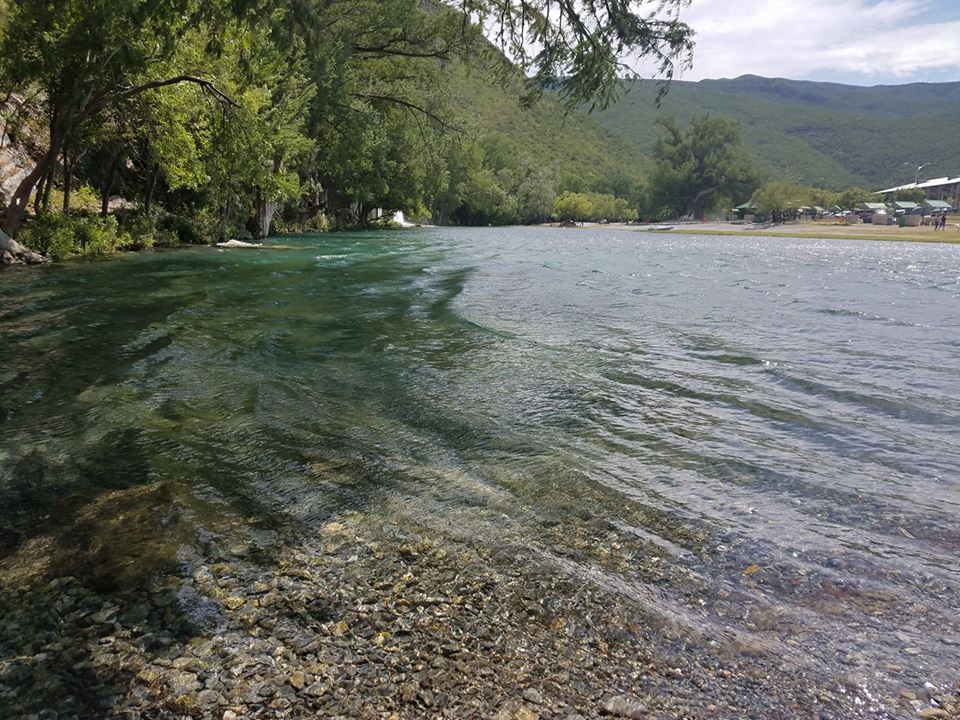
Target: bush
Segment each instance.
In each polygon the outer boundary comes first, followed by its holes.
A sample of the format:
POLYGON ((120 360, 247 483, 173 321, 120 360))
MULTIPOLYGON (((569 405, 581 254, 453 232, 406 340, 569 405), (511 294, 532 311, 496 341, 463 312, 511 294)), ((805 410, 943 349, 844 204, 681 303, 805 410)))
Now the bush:
POLYGON ((157 220, 157 235, 156 240, 158 245, 171 246, 185 244, 199 244, 207 242, 199 223, 191 218, 166 212, 157 220))
POLYGON ((122 214, 118 213, 117 218, 121 228, 124 239, 122 247, 128 250, 141 250, 153 247, 157 240, 157 229, 158 215, 154 213, 148 214, 141 212, 137 212, 129 214, 122 214))
POLYGON ((121 235, 116 218, 112 216, 105 217, 79 217, 74 220, 74 235, 78 253, 85 255, 109 255, 125 247, 130 241, 129 236, 121 235))
POLYGON ((72 222, 70 217, 57 214, 44 214, 24 227, 18 237, 19 241, 26 246, 55 260, 60 260, 75 252, 75 242, 72 222))
POLYGON ((56 260, 62 259, 71 255, 108 255, 123 249, 132 249, 138 246, 129 234, 120 232, 116 218, 112 216, 105 217, 93 216, 66 216, 62 214, 45 214, 29 224, 21 234, 20 238, 23 244, 56 260))

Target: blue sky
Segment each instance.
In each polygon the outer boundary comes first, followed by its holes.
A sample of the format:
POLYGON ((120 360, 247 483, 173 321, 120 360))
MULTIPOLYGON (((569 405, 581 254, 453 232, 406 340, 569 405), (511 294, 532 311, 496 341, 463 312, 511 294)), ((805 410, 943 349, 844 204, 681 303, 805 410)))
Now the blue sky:
POLYGON ((682 79, 693 80, 750 74, 866 85, 914 82, 960 81, 960 0, 693 0, 680 17, 693 26, 697 34, 693 69, 682 72, 682 79))

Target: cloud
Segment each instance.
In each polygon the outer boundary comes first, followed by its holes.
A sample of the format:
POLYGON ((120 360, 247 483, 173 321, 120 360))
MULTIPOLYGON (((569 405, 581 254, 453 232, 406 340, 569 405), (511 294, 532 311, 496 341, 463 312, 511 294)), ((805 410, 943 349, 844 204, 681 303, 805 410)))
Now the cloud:
POLYGON ((682 79, 693 80, 753 74, 801 79, 833 79, 846 82, 873 83, 894 83, 914 80, 960 78, 960 3, 929 0, 768 0, 695 0, 680 14, 697 32, 693 69, 682 72, 682 79))

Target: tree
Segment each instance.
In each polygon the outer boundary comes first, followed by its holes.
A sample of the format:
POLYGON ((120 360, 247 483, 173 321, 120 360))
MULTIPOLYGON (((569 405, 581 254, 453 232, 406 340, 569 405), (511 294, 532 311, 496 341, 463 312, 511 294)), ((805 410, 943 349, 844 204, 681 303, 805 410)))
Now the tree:
POLYGON ((828 209, 837 205, 839 200, 839 193, 835 191, 819 188, 811 188, 810 193, 810 201, 813 205, 828 209))
POLYGON ((655 0, 599 2, 595 0, 449 0, 448 4, 458 7, 479 25, 491 28, 497 45, 539 86, 555 88, 571 106, 586 102, 592 107, 604 107, 617 98, 623 77, 637 77, 624 58, 649 59, 657 64, 658 74, 665 83, 672 78, 676 69, 690 65, 693 48, 693 30, 679 19, 679 11, 690 0, 655 0))
POLYGON ((878 198, 872 191, 859 187, 851 187, 841 191, 837 199, 837 204, 842 208, 846 210, 853 210, 864 207, 867 202, 876 202, 878 198))
POLYGON ((568 191, 560 195, 556 200, 554 206, 554 214, 559 220, 568 222, 575 221, 583 221, 591 218, 593 213, 593 209, 588 195, 581 193, 576 193, 568 191))
POLYGON ((780 222, 785 214, 793 214, 810 202, 810 190, 806 188, 789 181, 774 181, 764 185, 753 194, 751 201, 756 207, 759 214, 770 217, 774 222, 780 222))
POLYGON ((894 201, 922 203, 926 196, 924 190, 917 188, 898 190, 893 196, 894 201))
POLYGON ((756 185, 756 172, 752 161, 742 146, 739 123, 720 118, 713 118, 708 115, 693 118, 686 129, 680 130, 673 118, 661 118, 657 122, 665 132, 657 141, 654 148, 655 166, 650 179, 651 202, 654 207, 654 214, 661 214, 655 209, 664 208, 679 216, 692 215, 699 218, 724 203, 748 197, 756 185))
POLYGON ((0 32, 0 71, 14 87, 39 87, 45 99, 48 133, 46 152, 13 192, 3 222, 4 231, 13 236, 24 218, 30 196, 39 179, 47 174, 85 125, 104 112, 151 90, 183 83, 193 83, 222 102, 232 102, 207 79, 170 63, 184 34, 203 26, 210 42, 214 43, 239 3, 193 0, 146 1, 118 0, 91 2, 87 0, 62 0, 56 3, 16 2, 6 12, 0 32))

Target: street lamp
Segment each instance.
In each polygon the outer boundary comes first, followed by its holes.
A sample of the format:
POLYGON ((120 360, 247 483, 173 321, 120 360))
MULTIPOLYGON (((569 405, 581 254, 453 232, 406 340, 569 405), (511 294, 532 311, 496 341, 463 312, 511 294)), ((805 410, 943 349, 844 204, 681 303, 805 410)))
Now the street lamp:
MULTIPOLYGON (((928 162, 915 167, 915 188, 919 183, 919 172, 924 168, 932 164, 928 162)), ((912 166, 912 163, 905 162, 904 165, 912 166)))

